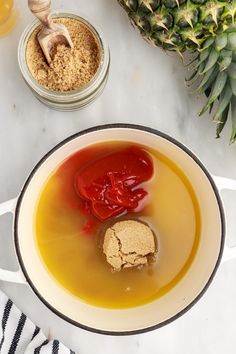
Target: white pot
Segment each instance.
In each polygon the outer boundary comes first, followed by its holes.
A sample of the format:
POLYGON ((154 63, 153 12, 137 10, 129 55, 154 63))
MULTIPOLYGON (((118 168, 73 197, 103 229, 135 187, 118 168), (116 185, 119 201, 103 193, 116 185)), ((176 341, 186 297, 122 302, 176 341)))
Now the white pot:
MULTIPOLYGON (((0 205, 0 215, 9 212, 14 213, 14 240, 15 248, 20 267, 18 273, 0 269, 0 279, 12 282, 25 283, 29 285, 44 304, 62 318, 80 327, 101 333, 121 335, 122 334, 134 334, 157 328, 164 325, 177 318, 193 306, 205 292, 213 278, 221 260, 224 247, 225 233, 225 220, 220 191, 224 189, 236 189, 236 181, 211 175, 196 156, 183 145, 167 135, 152 129, 140 126, 123 124, 115 124, 111 125, 100 126, 78 133, 59 144, 46 155, 42 159, 35 167, 26 181, 18 198, 11 200, 0 205), (94 143, 117 140, 140 143, 159 151, 177 164, 191 182, 199 203, 201 216, 202 228, 198 250, 193 262, 187 273, 173 289, 163 296, 148 304, 134 308, 126 309, 109 309, 101 308, 87 304, 61 287, 46 270, 36 245, 34 233, 34 219, 35 205, 44 184, 48 177, 65 158, 82 148, 94 143)), ((224 249, 226 259, 236 256, 236 249, 224 249)))

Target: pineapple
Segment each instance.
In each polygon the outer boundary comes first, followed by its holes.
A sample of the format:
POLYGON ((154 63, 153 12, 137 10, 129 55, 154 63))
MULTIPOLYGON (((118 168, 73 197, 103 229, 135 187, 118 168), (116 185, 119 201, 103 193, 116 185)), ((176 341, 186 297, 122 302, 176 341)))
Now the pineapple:
POLYGON ((168 51, 175 51, 182 55, 185 51, 189 51, 194 54, 192 63, 193 67, 193 73, 187 81, 191 84, 194 82, 198 84, 197 91, 207 95, 207 100, 205 105, 199 114, 201 115, 208 110, 211 112, 214 105, 216 106, 214 111, 213 120, 216 124, 216 134, 219 138, 231 111, 232 124, 231 143, 236 140, 236 24, 234 24, 236 13, 236 0, 227 0, 223 1, 215 0, 118 0, 127 12, 132 21, 139 29, 143 37, 155 46, 159 46, 168 51))

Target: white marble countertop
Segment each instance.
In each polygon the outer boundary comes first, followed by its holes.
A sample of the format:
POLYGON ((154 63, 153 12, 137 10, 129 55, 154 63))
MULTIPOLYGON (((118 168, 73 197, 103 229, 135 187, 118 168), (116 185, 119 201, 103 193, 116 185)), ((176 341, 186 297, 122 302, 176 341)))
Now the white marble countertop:
MULTIPOLYGON (((200 119, 196 117, 204 99, 192 96, 183 84, 186 71, 178 57, 174 55, 168 56, 159 49, 153 48, 143 41, 129 23, 125 14, 115 0, 97 0, 91 1, 81 0, 53 1, 54 7, 79 10, 100 26, 109 43, 112 60, 109 80, 104 93, 94 104, 81 111, 70 113, 62 113, 50 110, 35 99, 21 78, 17 64, 17 45, 22 30, 32 18, 26 7, 26 0, 17 0, 20 16, 17 27, 10 35, 0 39, 0 201, 4 201, 16 196, 29 172, 37 161, 51 148, 63 139, 85 128, 100 124, 116 122, 129 122, 142 124, 162 130, 184 143, 196 153, 212 173, 229 177, 236 178, 236 145, 228 147, 228 141, 230 130, 229 124, 220 140, 216 140, 214 126, 208 115, 200 119)), ((220 266, 214 281, 205 295, 187 314, 164 328, 142 335, 122 337, 112 337, 93 334, 72 326, 57 317, 44 306, 28 287, 0 282, 0 286, 32 320, 43 328, 46 334, 50 333, 81 354, 122 354, 174 354, 232 354, 236 352, 236 259, 220 266)), ((10 269, 17 269, 17 263, 14 252, 11 234, 11 217, 7 214, 0 219, 0 266, 10 269)), ((228 225, 227 239, 230 244, 236 244, 236 193, 228 192, 224 194, 228 225)))

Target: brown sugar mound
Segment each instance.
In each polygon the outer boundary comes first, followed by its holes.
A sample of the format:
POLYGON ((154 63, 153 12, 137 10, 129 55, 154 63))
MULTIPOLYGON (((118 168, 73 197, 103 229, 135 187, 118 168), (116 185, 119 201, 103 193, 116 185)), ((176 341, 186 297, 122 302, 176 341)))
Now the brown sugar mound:
POLYGON ((155 237, 151 229, 146 225, 138 221, 132 220, 127 220, 118 222, 111 227, 107 229, 104 239, 103 247, 103 251, 106 256, 107 261, 114 269, 118 271, 122 268, 127 268, 141 266, 147 264, 155 259, 156 253, 156 248, 155 237))
POLYGON ((28 41, 26 51, 26 61, 29 69, 34 79, 38 81, 39 84, 53 91, 59 91, 64 92, 78 89, 87 84, 95 75, 99 66, 101 59, 101 54, 99 44, 93 34, 86 25, 75 19, 69 18, 60 18, 53 21, 63 24, 67 27, 74 45, 74 48, 70 48, 61 43, 54 50, 54 57, 49 67, 37 39, 37 34, 41 28, 40 26, 33 32, 28 41))

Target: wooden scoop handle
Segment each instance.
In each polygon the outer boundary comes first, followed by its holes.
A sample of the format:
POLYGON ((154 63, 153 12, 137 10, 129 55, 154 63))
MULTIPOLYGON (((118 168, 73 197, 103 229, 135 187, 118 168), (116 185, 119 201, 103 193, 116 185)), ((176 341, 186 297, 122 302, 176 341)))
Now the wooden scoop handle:
POLYGON ((51 0, 28 0, 28 6, 31 12, 41 21, 43 25, 51 29, 53 24, 50 16, 51 12, 51 0))

